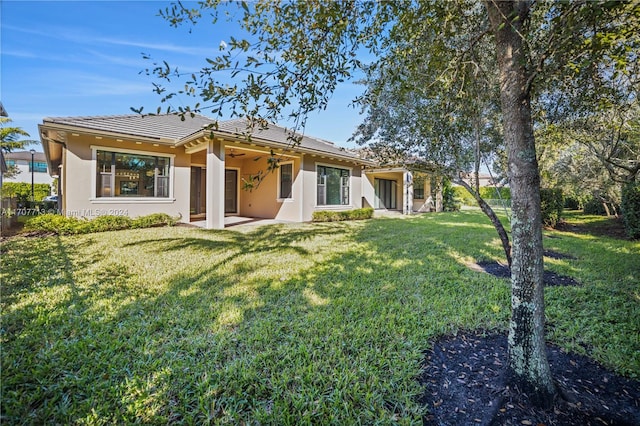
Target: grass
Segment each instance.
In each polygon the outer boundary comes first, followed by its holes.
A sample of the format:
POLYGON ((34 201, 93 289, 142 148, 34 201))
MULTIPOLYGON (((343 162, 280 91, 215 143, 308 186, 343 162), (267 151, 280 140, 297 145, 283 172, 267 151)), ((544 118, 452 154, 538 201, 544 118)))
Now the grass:
MULTIPOLYGON (((487 219, 478 210, 412 217, 284 226, 279 225, 218 231, 183 228, 153 228, 64 237, 16 238, 2 243, 2 421, 8 423, 111 424, 115 423, 256 424, 420 424, 425 410, 416 400, 422 391, 416 379, 431 339, 461 330, 478 329, 505 331, 509 315, 509 282, 464 267, 467 260, 501 260, 500 242, 487 219)), ((545 248, 577 256, 578 260, 546 260, 547 268, 575 277, 584 286, 545 289, 550 340, 567 349, 585 353, 618 372, 634 378, 640 377, 640 243, 545 230, 545 248)))

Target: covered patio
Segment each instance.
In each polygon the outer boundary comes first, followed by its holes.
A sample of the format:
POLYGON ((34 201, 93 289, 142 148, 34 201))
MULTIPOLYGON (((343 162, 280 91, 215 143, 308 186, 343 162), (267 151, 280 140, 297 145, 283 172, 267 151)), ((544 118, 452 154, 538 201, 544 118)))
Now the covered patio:
MULTIPOLYGON (((295 223, 290 221, 274 219, 256 218, 252 217, 232 216, 226 216, 224 219, 224 227, 228 228, 241 225, 247 225, 258 226, 267 225, 278 224, 295 223)), ((206 228, 206 219, 193 218, 188 224, 201 228, 206 228)))

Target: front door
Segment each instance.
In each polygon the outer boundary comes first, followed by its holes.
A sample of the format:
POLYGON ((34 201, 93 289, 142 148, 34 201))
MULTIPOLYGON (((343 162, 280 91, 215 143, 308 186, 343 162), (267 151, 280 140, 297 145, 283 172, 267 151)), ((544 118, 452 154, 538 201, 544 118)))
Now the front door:
POLYGON ((233 169, 225 169, 225 214, 237 214, 238 212, 237 204, 238 200, 238 171, 233 169))
POLYGON ((393 210, 397 209, 397 182, 392 180, 382 179, 375 178, 374 183, 375 195, 374 208, 379 209, 389 209, 393 210))

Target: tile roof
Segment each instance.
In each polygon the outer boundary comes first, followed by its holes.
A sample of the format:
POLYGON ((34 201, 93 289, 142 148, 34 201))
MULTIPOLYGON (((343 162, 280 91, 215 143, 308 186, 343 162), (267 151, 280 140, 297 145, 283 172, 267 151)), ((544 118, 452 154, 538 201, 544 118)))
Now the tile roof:
POLYGON ((45 125, 52 124, 65 125, 88 129, 134 136, 156 139, 167 139, 175 143, 203 129, 215 121, 200 115, 192 117, 187 116, 183 121, 178 114, 148 115, 131 114, 131 115, 61 117, 47 117, 42 120, 45 125))
MULTIPOLYGON (((218 130, 229 134, 242 135, 247 135, 251 129, 251 138, 258 138, 263 140, 285 145, 290 145, 294 142, 293 133, 289 130, 275 124, 267 123, 267 128, 262 128, 258 125, 251 128, 247 119, 234 119, 236 120, 220 121, 218 124, 218 130)), ((302 136, 299 147, 311 150, 325 153, 356 158, 360 157, 354 152, 338 146, 331 142, 313 137, 296 134, 295 135, 302 136)))
MULTIPOLYGON (((146 115, 131 114, 133 115, 60 117, 47 117, 43 119, 43 125, 66 125, 90 130, 107 132, 125 135, 156 139, 175 144, 186 141, 199 133, 209 126, 212 126, 213 131, 241 137, 247 137, 249 133, 253 139, 260 139, 266 142, 271 142, 281 145, 292 145, 292 133, 283 127, 269 123, 264 129, 259 126, 254 127, 250 133, 249 120, 243 118, 218 122, 217 130, 215 126, 216 121, 202 115, 186 116, 183 121, 178 114, 146 115)), ((307 136, 302 136, 299 147, 307 150, 359 159, 356 153, 324 140, 307 136)))
MULTIPOLYGON (((24 160, 31 161, 31 151, 15 151, 13 152, 4 153, 4 158, 7 160, 24 160)), ((34 161, 42 162, 46 161, 45 153, 40 152, 34 152, 34 161)))

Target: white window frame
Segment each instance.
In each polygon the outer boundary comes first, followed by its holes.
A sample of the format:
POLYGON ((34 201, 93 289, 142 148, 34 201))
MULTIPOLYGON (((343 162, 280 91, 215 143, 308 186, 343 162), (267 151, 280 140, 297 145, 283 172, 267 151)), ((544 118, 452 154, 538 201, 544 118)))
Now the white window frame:
POLYGON ((294 161, 287 161, 281 163, 277 174, 277 202, 292 202, 294 199, 294 182, 295 166, 294 161), (281 193, 281 166, 291 164, 291 193, 290 197, 283 197, 281 193))
POLYGON ((175 154, 163 153, 149 151, 126 149, 115 147, 90 145, 92 153, 91 166, 92 173, 91 174, 91 198, 88 200, 93 203, 142 203, 147 204, 175 202, 174 192, 175 172, 175 154), (98 197, 96 192, 97 180, 97 151, 103 151, 128 154, 134 154, 151 156, 169 158, 170 162, 169 173, 169 197, 98 197))
MULTIPOLYGON (((351 167, 328 163, 315 162, 315 170, 316 174, 315 179, 315 209, 338 209, 353 208, 353 193, 352 189, 354 188, 353 173, 353 168, 351 167), (349 197, 348 204, 318 204, 318 167, 326 167, 336 169, 347 170, 349 173, 349 187, 348 185, 349 197)), ((324 176, 324 180, 323 184, 325 187, 325 195, 326 193, 326 176, 324 176)))

